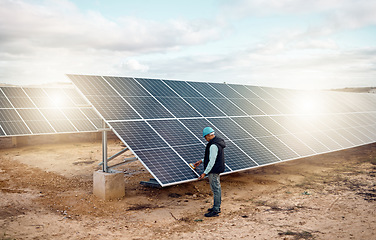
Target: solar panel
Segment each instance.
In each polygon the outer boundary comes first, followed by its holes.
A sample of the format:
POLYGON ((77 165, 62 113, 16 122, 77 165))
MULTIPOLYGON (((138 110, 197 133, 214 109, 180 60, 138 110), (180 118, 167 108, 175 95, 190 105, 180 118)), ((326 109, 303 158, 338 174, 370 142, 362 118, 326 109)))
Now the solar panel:
MULTIPOLYGON (((55 105, 55 101, 51 101, 53 100, 47 95, 43 89, 39 88, 23 88, 23 89, 30 99, 34 104, 38 108, 53 108, 55 105)), ((59 97, 55 98, 58 99, 58 98, 59 97)))
POLYGON ((164 118, 171 118, 173 117, 163 105, 158 102, 155 98, 151 97, 126 97, 125 99, 141 117, 145 119, 164 118))
POLYGON ((219 127, 220 132, 226 135, 226 138, 233 140, 251 138, 252 136, 246 131, 236 123, 236 122, 229 118, 208 118, 209 121, 215 126, 219 127))
MULTIPOLYGON (((196 172, 190 168, 188 164, 203 158, 206 141, 202 138, 202 128, 209 126, 215 130, 217 136, 225 139, 226 174, 275 163, 358 146, 376 141, 376 95, 362 94, 304 91, 233 84, 121 77, 68 75, 71 80, 96 109, 115 133, 133 152, 156 179, 162 187, 195 180, 203 170, 202 165, 196 172)), ((3 99, 3 105, 8 103, 3 99)))
POLYGON ((248 114, 245 112, 236 105, 231 102, 230 100, 223 98, 208 98, 208 100, 224 113, 228 116, 244 116, 248 114))
POLYGON ((281 113, 281 112, 276 109, 265 100, 267 99, 249 99, 249 101, 259 109, 263 111, 265 114, 270 115, 277 115, 281 113))
POLYGON ((136 150, 135 153, 142 161, 147 168, 152 174, 159 182, 162 186, 167 185, 171 183, 175 183, 175 184, 188 181, 197 177, 197 176, 191 169, 183 159, 171 148, 167 148, 163 149, 143 150, 142 151, 136 150), (163 161, 159 160, 163 158, 163 161))
POLYGON ((88 106, 88 102, 80 95, 82 94, 78 94, 76 89, 71 88, 63 88, 63 91, 68 98, 71 99, 76 106, 85 107, 85 106, 87 107, 88 106))
POLYGON ((259 165, 261 165, 278 162, 281 160, 276 156, 267 148, 261 143, 257 140, 253 138, 247 138, 249 139, 235 140, 234 142, 237 146, 250 156, 253 160, 255 162, 259 165))
POLYGON ((80 109, 76 108, 65 108, 67 109, 62 109, 62 112, 63 114, 79 132, 92 131, 95 127, 91 121, 88 118, 80 109))
POLYGON ((202 139, 202 143, 203 142, 206 140, 202 138, 202 126, 212 126, 213 130, 215 130, 217 136, 218 136, 226 140, 228 140, 228 138, 220 132, 219 131, 213 124, 208 121, 208 119, 202 118, 195 118, 191 119, 182 119, 180 120, 184 125, 187 128, 195 135, 196 135, 197 138, 202 139))
POLYGON ((120 138, 124 141, 126 140, 126 144, 132 147, 133 150, 142 150, 163 148, 167 148, 169 147, 165 141, 160 137, 146 121, 127 121, 125 122, 112 122, 111 125, 116 131, 120 138))
POLYGON ((225 84, 213 83, 209 83, 209 85, 216 89, 219 92, 225 97, 228 98, 243 98, 243 96, 227 85, 225 84))
POLYGON ((199 82, 187 82, 187 83, 203 96, 207 98, 214 98, 223 97, 223 95, 218 91, 207 83, 199 82))
MULTIPOLYGON (((201 143, 202 144, 187 145, 181 146, 177 146, 171 147, 184 159, 192 159, 192 163, 194 160, 198 160, 203 158, 202 152, 205 151, 205 145, 201 143)), ((197 173, 198 171, 201 175, 204 171, 204 167, 202 163, 197 169, 197 173)))
POLYGON ((166 81, 162 81, 167 85, 181 97, 185 98, 187 97, 200 98, 202 97, 200 93, 193 88, 187 83, 183 81, 177 81, 170 80, 166 81))
POLYGON ((245 86, 244 85, 228 84, 228 86, 234 90, 242 96, 242 98, 250 99, 254 99, 261 98, 257 95, 251 90, 245 86))
POLYGON ((148 79, 138 78, 136 79, 135 79, 139 84, 153 96, 158 97, 158 96, 167 97, 178 97, 178 95, 164 83, 160 80, 156 79, 148 79))
POLYGON ((0 109, 0 113, 1 125, 4 135, 19 135, 30 134, 31 132, 27 125, 25 123, 18 114, 15 109, 0 109))
POLYGON ((59 133, 93 132, 102 127, 102 121, 100 117, 79 92, 75 89, 70 87, 55 88, 51 87, 0 87, 0 137, 46 134, 59 133))
POLYGON ((272 95, 266 91, 261 87, 257 86, 244 86, 250 90, 260 98, 263 99, 274 99, 273 95, 272 95))
POLYGON ((294 135, 292 134, 286 134, 284 135, 278 135, 278 139, 288 146, 296 153, 300 156, 310 156, 315 154, 316 152, 310 147, 305 143, 294 135))
POLYGON ((157 97, 156 99, 174 116, 178 118, 191 117, 201 117, 200 113, 195 110, 188 102, 181 98, 175 97, 157 97))
POLYGON ((8 99, 6 97, 3 92, 0 92, 0 108, 12 108, 12 106, 8 99))
MULTIPOLYGON (((227 141, 226 144, 226 148, 225 152, 226 156, 225 155, 226 161, 226 166, 232 171, 228 171, 231 172, 236 171, 241 169, 245 169, 254 167, 258 165, 255 160, 254 160, 248 155, 232 141, 227 141)), ((227 172, 227 167, 226 170, 227 172)))
POLYGON ((256 121, 251 117, 236 117, 238 118, 233 118, 233 122, 234 120, 238 125, 244 129, 250 129, 252 130, 250 134, 254 137, 261 137, 270 136, 273 134, 270 132, 256 121))
POLYGON ((324 145, 320 139, 316 139, 312 134, 308 133, 295 133, 294 135, 300 140, 306 144, 318 154, 319 153, 323 153, 328 152, 331 150, 326 146, 324 145))
POLYGON ((146 97, 150 97, 151 95, 141 86, 132 78, 111 77, 105 77, 105 78, 118 92, 121 96, 135 97, 139 97, 143 96, 146 97))
POLYGON ((31 132, 36 133, 47 133, 54 132, 53 128, 45 118, 40 111, 38 111, 34 109, 19 109, 17 110, 20 115, 31 131, 31 132))
POLYGON ((96 129, 102 128, 103 126, 102 118, 98 115, 92 107, 83 107, 85 108, 80 108, 80 109, 82 112, 89 120, 96 129))
POLYGON ((152 120, 148 122, 153 129, 171 146, 178 146, 192 144, 199 144, 202 142, 186 128, 177 120, 152 120), (184 135, 184 138, 180 137, 184 135))
POLYGON ((26 94, 22 88, 10 87, 1 87, 2 91, 11 104, 12 106, 12 108, 31 108, 35 107, 35 106, 31 100, 26 94))
POLYGON ((225 113, 218 108, 218 107, 214 105, 208 100, 204 98, 184 98, 196 111, 200 113, 201 116, 210 117, 225 116, 225 113))
POLYGON ((262 116, 260 117, 254 117, 254 120, 260 124, 262 126, 269 131, 274 135, 287 134, 289 133, 287 129, 282 125, 281 125, 277 122, 273 120, 274 119, 268 116, 262 116))
POLYGON ((265 137, 261 137, 256 139, 265 146, 267 146, 269 150, 277 156, 282 160, 284 160, 298 158, 299 156, 296 152, 287 145, 285 144, 275 136, 269 136, 265 137))
POLYGON ((242 98, 230 98, 232 99, 228 99, 244 112, 247 114, 240 114, 243 115, 265 115, 265 113, 253 104, 252 103, 250 100, 242 98))

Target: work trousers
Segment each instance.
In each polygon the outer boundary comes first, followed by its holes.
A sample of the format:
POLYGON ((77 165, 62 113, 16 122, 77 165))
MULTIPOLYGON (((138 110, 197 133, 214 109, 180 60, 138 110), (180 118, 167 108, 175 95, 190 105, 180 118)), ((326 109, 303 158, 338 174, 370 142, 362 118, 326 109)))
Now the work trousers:
POLYGON ((219 212, 221 203, 221 190, 220 179, 220 175, 216 173, 209 173, 208 177, 210 186, 213 193, 214 202, 213 203, 213 210, 219 212))

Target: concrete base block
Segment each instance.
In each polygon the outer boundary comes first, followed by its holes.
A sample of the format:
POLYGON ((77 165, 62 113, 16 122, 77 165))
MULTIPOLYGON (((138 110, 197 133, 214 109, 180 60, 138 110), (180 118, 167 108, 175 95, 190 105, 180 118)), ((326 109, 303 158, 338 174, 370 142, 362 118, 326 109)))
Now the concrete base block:
POLYGON ((94 195, 104 200, 109 200, 118 198, 122 198, 125 194, 125 187, 124 174, 123 172, 115 173, 106 173, 101 170, 99 171, 94 172, 93 177, 93 191, 94 195))

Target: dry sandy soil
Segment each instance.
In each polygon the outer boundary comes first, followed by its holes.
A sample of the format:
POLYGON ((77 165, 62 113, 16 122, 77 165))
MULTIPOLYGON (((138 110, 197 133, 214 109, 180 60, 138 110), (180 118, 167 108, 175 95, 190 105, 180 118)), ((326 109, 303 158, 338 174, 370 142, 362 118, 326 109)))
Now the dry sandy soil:
MULTIPOLYGON (((211 204, 212 198, 210 188, 206 180, 159 189, 148 188, 138 184, 142 180, 148 180, 151 176, 138 161, 122 167, 126 184, 126 197, 113 201, 103 201, 92 195, 92 174, 101 160, 101 142, 86 142, 32 146, 0 150, 0 239, 375 239, 376 231, 376 144, 356 148, 283 163, 224 176, 221 179, 223 195, 222 213, 217 218, 206 218, 202 215, 211 204)), ((113 139, 109 145, 109 155, 121 151, 121 143, 113 139)), ((124 156, 130 155, 127 151, 124 156)))

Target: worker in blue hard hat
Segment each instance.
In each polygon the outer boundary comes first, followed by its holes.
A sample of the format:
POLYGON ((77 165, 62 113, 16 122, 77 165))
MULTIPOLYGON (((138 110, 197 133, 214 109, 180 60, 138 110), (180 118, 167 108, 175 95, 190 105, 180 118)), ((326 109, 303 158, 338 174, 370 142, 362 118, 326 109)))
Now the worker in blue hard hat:
POLYGON ((210 127, 205 127, 203 130, 203 136, 206 140, 208 142, 205 150, 204 161, 198 160, 194 165, 195 168, 199 166, 203 161, 204 163, 204 173, 202 173, 198 179, 201 180, 207 175, 208 175, 210 186, 213 193, 213 197, 214 199, 213 203, 213 207, 208 209, 208 211, 205 215, 205 217, 212 217, 217 216, 221 211, 220 207, 221 203, 221 192, 220 177, 220 173, 223 173, 225 169, 224 150, 226 146, 224 140, 214 135, 214 130, 210 127))

